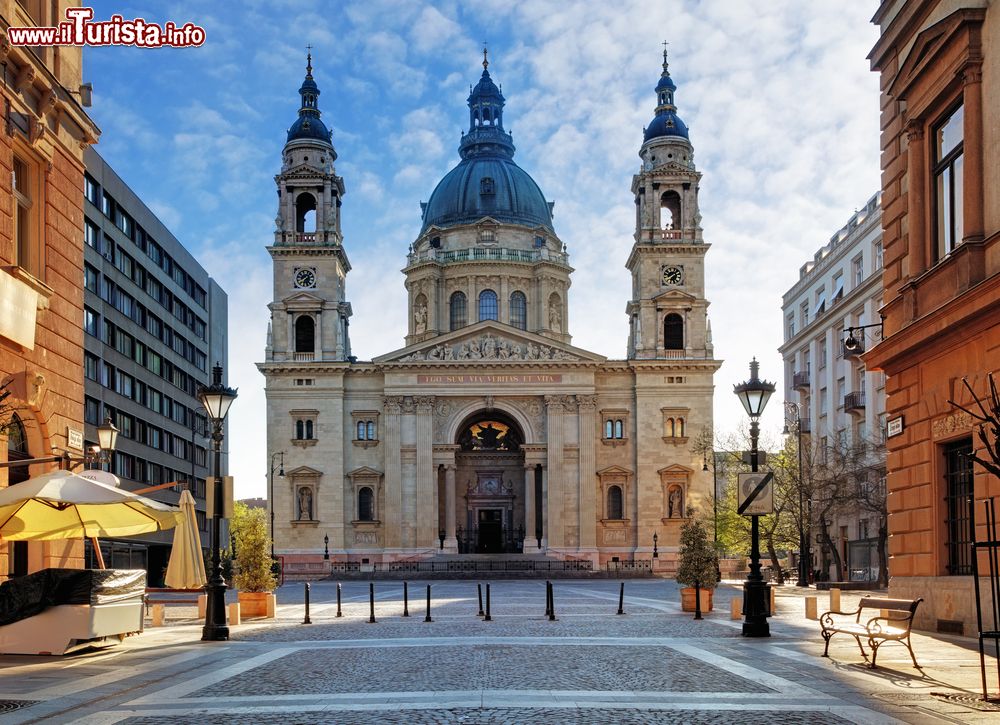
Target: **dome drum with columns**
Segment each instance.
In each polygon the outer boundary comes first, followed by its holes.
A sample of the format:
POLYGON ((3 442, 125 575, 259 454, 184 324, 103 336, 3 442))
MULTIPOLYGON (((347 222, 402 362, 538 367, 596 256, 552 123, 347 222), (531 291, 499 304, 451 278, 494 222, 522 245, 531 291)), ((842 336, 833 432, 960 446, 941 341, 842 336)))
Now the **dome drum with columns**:
POLYGON ((712 426, 713 375, 720 363, 712 358, 703 279, 704 244, 700 235, 696 190, 699 181, 687 132, 673 106, 674 87, 665 68, 657 92, 656 118, 672 113, 660 126, 673 132, 646 131, 633 195, 676 192, 677 236, 650 235, 663 216, 643 210, 637 220, 633 250, 626 264, 633 276, 633 299, 628 302, 628 357, 618 361, 571 345, 568 316, 572 268, 553 221, 553 207, 528 173, 515 163, 513 138, 504 126, 504 96, 492 79, 484 50, 483 73, 469 94, 469 127, 460 140, 458 163, 437 185, 422 208, 422 227, 402 270, 408 294, 408 323, 403 347, 361 363, 350 357, 345 284, 349 268, 340 237, 339 214, 344 183, 333 172, 333 142, 319 131, 318 89, 309 66, 298 120, 289 133, 279 176, 279 228, 273 247, 275 294, 265 362, 269 456, 283 450, 286 480, 274 483, 275 546, 291 576, 321 574, 334 562, 372 562, 448 556, 515 554, 591 560, 596 566, 612 559, 651 559, 653 533, 659 536, 658 568, 672 570, 681 523, 709 500, 711 484, 695 440, 712 426), (295 201, 305 194, 313 195, 324 215, 295 201), (315 237, 299 224, 315 217, 315 237), (323 558, 325 536, 329 537, 329 561, 323 558))

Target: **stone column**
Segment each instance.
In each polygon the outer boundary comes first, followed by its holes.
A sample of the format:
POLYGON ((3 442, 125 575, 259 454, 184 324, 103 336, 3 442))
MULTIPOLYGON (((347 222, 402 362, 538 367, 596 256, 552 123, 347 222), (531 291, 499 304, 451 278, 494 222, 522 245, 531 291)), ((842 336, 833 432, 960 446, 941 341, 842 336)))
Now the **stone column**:
POLYGON ((908 186, 907 192, 908 240, 908 273, 911 278, 918 276, 927 269, 926 229, 924 224, 926 205, 926 183, 924 139, 923 127, 921 121, 912 121, 906 128, 908 143, 907 168, 908 186))
POLYGON ((322 310, 318 310, 315 314, 316 335, 315 344, 315 350, 314 359, 318 361, 323 360, 323 338, 322 331, 323 321, 322 310))
POLYGON ((334 351, 336 360, 345 360, 345 346, 346 336, 344 333, 344 324, 340 309, 338 304, 338 308, 334 323, 335 333, 335 349, 334 351))
POLYGON ((432 416, 434 396, 416 396, 414 400, 416 411, 416 446, 417 450, 416 473, 416 547, 421 548, 433 548, 439 545, 437 523, 438 499, 438 491, 436 470, 433 465, 433 433, 432 416))
POLYGON ((564 547, 563 511, 565 478, 563 465, 564 451, 563 410, 567 397, 563 395, 544 396, 547 412, 547 473, 546 512, 547 542, 550 547, 564 547))
POLYGON ((294 313, 288 310, 287 319, 286 356, 285 360, 290 360, 294 359, 295 342, 294 337, 294 328, 293 321, 294 313))
POLYGON ((385 466, 385 509, 383 517, 384 525, 383 530, 383 549, 398 549, 401 545, 402 501, 402 474, 400 454, 401 450, 401 417, 403 396, 386 396, 384 400, 385 422, 385 439, 384 444, 385 466))
POLYGON ((544 464, 541 469, 542 502, 541 519, 541 537, 539 545, 539 552, 545 552, 548 548, 549 528, 548 524, 549 520, 549 489, 547 468, 544 464))
POLYGON ((446 536, 444 546, 445 550, 452 553, 457 553, 456 522, 456 468, 455 464, 445 464, 445 527, 446 536))
POLYGON ((596 552, 596 461, 595 440, 597 429, 595 420, 597 403, 597 395, 576 396, 579 406, 579 493, 578 497, 579 527, 579 549, 582 554, 592 554, 596 552))
POLYGON ((962 70, 964 118, 963 135, 964 139, 963 204, 963 241, 981 241, 984 237, 983 155, 983 128, 982 73, 981 66, 977 61, 969 64, 962 70))
POLYGON ((524 497, 525 505, 525 534, 523 550, 525 554, 539 552, 538 539, 536 535, 535 486, 535 464, 524 463, 525 475, 524 497))

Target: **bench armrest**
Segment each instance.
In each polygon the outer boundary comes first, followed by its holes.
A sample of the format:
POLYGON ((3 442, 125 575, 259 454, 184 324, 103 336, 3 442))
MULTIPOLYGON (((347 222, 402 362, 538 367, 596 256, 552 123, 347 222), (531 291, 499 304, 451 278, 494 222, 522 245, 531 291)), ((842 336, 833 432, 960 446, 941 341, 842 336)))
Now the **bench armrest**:
POLYGON ((912 620, 912 614, 907 612, 903 613, 901 612, 901 616, 892 616, 884 617, 880 615, 868 619, 865 625, 866 629, 872 634, 879 634, 887 627, 898 629, 910 630, 912 620))
POLYGON ((838 625, 851 623, 856 624, 860 618, 861 608, 849 612, 829 611, 823 613, 820 618, 821 626, 825 629, 835 629, 838 625))

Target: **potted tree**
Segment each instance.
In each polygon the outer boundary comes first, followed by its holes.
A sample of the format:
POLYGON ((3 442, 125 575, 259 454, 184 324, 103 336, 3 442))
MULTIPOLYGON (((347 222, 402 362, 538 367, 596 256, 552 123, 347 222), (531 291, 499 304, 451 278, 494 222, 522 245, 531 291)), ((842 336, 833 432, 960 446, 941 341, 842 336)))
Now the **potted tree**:
POLYGON ((687 520, 681 528, 680 537, 679 559, 676 579, 681 586, 682 611, 697 611, 696 601, 701 600, 700 611, 711 611, 713 590, 718 581, 718 553, 708 538, 705 528, 701 522, 693 518, 687 520))
POLYGON ((268 615, 268 600, 277 584, 271 568, 270 543, 267 529, 266 512, 262 509, 252 508, 236 501, 231 526, 234 548, 233 571, 234 583, 238 591, 241 617, 263 617, 268 615))

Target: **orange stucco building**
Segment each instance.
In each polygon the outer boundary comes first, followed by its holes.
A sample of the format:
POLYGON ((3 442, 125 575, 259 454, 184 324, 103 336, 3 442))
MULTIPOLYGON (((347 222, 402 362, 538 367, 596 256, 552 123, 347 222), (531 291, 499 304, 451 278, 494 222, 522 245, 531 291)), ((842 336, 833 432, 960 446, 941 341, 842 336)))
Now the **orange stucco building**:
MULTIPOLYGON (((55 448, 82 454, 84 381, 83 376, 83 149, 96 141, 99 131, 81 105, 81 48, 12 47, 5 32, 9 26, 51 26, 64 19, 65 8, 80 3, 0 0, 0 54, 4 77, 1 85, 6 119, 0 130, 0 178, 11 181, 0 185, 0 383, 7 382, 5 408, 0 419, 7 433, 0 437, 0 461, 50 456, 55 448)), ((52 566, 83 566, 83 541, 67 542, 0 542, 0 579, 52 566)), ((0 487, 44 472, 56 464, 41 463, 0 469, 0 487)))
POLYGON ((863 357, 870 370, 883 370, 887 376, 889 549, 890 595, 923 599, 916 625, 931 630, 975 634, 976 620, 970 543, 976 527, 969 510, 969 495, 976 497, 975 518, 983 519, 983 498, 1000 495, 1000 482, 972 463, 966 454, 981 447, 969 416, 948 403, 951 399, 967 406, 972 400, 961 381, 965 377, 980 396, 987 391, 987 373, 1000 371, 1000 8, 986 0, 884 0, 872 21, 881 27, 881 37, 869 56, 874 70, 881 74, 881 147, 884 262, 884 339, 863 357))

